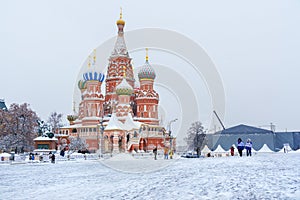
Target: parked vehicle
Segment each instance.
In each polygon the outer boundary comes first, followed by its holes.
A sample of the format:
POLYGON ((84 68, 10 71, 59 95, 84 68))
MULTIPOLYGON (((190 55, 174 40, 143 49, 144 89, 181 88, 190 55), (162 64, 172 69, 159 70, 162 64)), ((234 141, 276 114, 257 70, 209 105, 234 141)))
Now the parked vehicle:
POLYGON ((189 151, 185 153, 180 157, 187 158, 199 158, 199 154, 198 156, 197 152, 195 152, 189 151))

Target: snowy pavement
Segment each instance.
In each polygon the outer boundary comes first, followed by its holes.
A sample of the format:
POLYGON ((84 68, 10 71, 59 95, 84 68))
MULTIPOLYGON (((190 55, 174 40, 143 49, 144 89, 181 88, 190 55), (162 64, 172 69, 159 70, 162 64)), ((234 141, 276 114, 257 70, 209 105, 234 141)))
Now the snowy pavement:
POLYGON ((102 162, 98 161, 62 161, 55 164, 24 164, 14 165, 0 164, 0 199, 223 199, 300 199, 300 154, 268 153, 270 154, 262 154, 251 157, 230 157, 170 160, 128 160, 113 159, 102 162), (124 166, 133 165, 132 168, 140 169, 144 166, 151 165, 163 167, 162 169, 146 173, 132 173, 117 171, 105 166, 109 162, 114 165, 124 166))

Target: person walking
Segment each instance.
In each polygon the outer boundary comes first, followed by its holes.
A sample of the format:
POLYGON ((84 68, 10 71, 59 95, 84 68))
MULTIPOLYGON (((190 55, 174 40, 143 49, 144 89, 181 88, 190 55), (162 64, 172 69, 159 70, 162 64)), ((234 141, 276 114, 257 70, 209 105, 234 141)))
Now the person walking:
POLYGON ((246 155, 248 156, 252 156, 251 149, 252 151, 252 141, 249 139, 248 139, 245 145, 246 151, 246 155))
POLYGON ((245 146, 241 138, 238 138, 237 147, 240 157, 242 157, 242 151, 244 150, 245 146))
POLYGON ((55 161, 55 154, 53 153, 51 157, 51 163, 53 163, 54 165, 55 161))
POLYGON ((168 159, 168 155, 169 151, 167 147, 165 147, 164 150, 164 159, 168 159))
POLYGON ((170 159, 173 159, 173 153, 174 155, 173 150, 172 148, 169 153, 170 157, 170 159))
POLYGON ((157 148, 156 146, 153 150, 154 155, 154 159, 157 160, 157 148))

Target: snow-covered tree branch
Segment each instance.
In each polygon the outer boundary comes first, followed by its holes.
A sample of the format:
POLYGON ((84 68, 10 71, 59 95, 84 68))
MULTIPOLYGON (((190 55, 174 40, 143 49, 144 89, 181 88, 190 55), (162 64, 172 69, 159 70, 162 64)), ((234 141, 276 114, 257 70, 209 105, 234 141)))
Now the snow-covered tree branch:
POLYGON ((197 154, 200 155, 200 152, 204 145, 205 145, 206 141, 206 135, 204 129, 201 122, 199 121, 195 121, 197 122, 192 123, 191 127, 188 129, 187 136, 185 139, 185 140, 187 143, 187 145, 188 149, 197 151, 197 154))
POLYGON ((36 121, 38 120, 36 113, 29 108, 29 104, 25 103, 20 105, 16 104, 11 104, 9 109, 6 111, 0 110, 0 148, 5 150, 18 149, 33 150, 33 140, 37 135, 37 125, 36 121))
POLYGON ((86 150, 88 147, 88 145, 85 140, 79 137, 73 137, 75 138, 70 138, 70 142, 68 146, 69 146, 69 151, 74 152, 80 150, 86 150))
POLYGON ((52 112, 48 119, 47 123, 51 126, 52 130, 50 130, 54 133, 56 133, 56 132, 59 128, 63 126, 62 121, 63 114, 55 112, 52 112))

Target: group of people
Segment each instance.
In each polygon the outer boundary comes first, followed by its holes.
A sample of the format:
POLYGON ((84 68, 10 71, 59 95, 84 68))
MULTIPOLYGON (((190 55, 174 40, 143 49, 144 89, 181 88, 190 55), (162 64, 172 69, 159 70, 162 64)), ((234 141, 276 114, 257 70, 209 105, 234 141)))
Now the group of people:
MULTIPOLYGON (((246 150, 246 155, 248 156, 252 156, 252 151, 251 153, 252 147, 252 142, 249 138, 246 143, 245 145, 241 138, 238 138, 237 145, 238 152, 240 157, 242 157, 243 151, 245 148, 246 150)), ((231 154, 233 157, 234 153, 234 149, 235 148, 231 147, 231 154)))
MULTIPOLYGON (((173 154, 174 154, 173 150, 168 151, 170 150, 166 147, 164 149, 164 159, 169 159, 169 155, 171 160, 173 158, 173 154)), ((156 146, 153 150, 154 155, 154 159, 157 160, 157 155, 158 151, 156 146)))
MULTIPOLYGON (((36 154, 38 153, 33 154, 35 153, 30 153, 29 156, 29 161, 33 161, 37 159, 41 162, 43 162, 43 157, 42 153, 41 155, 36 154)), ((51 163, 55 163, 55 154, 51 154, 53 153, 51 151, 49 154, 49 158, 51 162, 51 163)))
MULTIPOLYGON (((251 153, 252 147, 252 143, 251 139, 248 139, 245 145, 241 138, 238 138, 237 145, 238 152, 240 157, 242 157, 243 151, 245 148, 246 150, 246 155, 248 156, 252 156, 252 151, 251 153)), ((233 145, 230 149, 231 153, 231 156, 234 156, 234 149, 233 145)))
POLYGON ((37 156, 37 152, 36 154, 32 153, 30 153, 29 155, 29 159, 30 161, 33 160, 31 161, 35 160, 35 156, 37 156))

